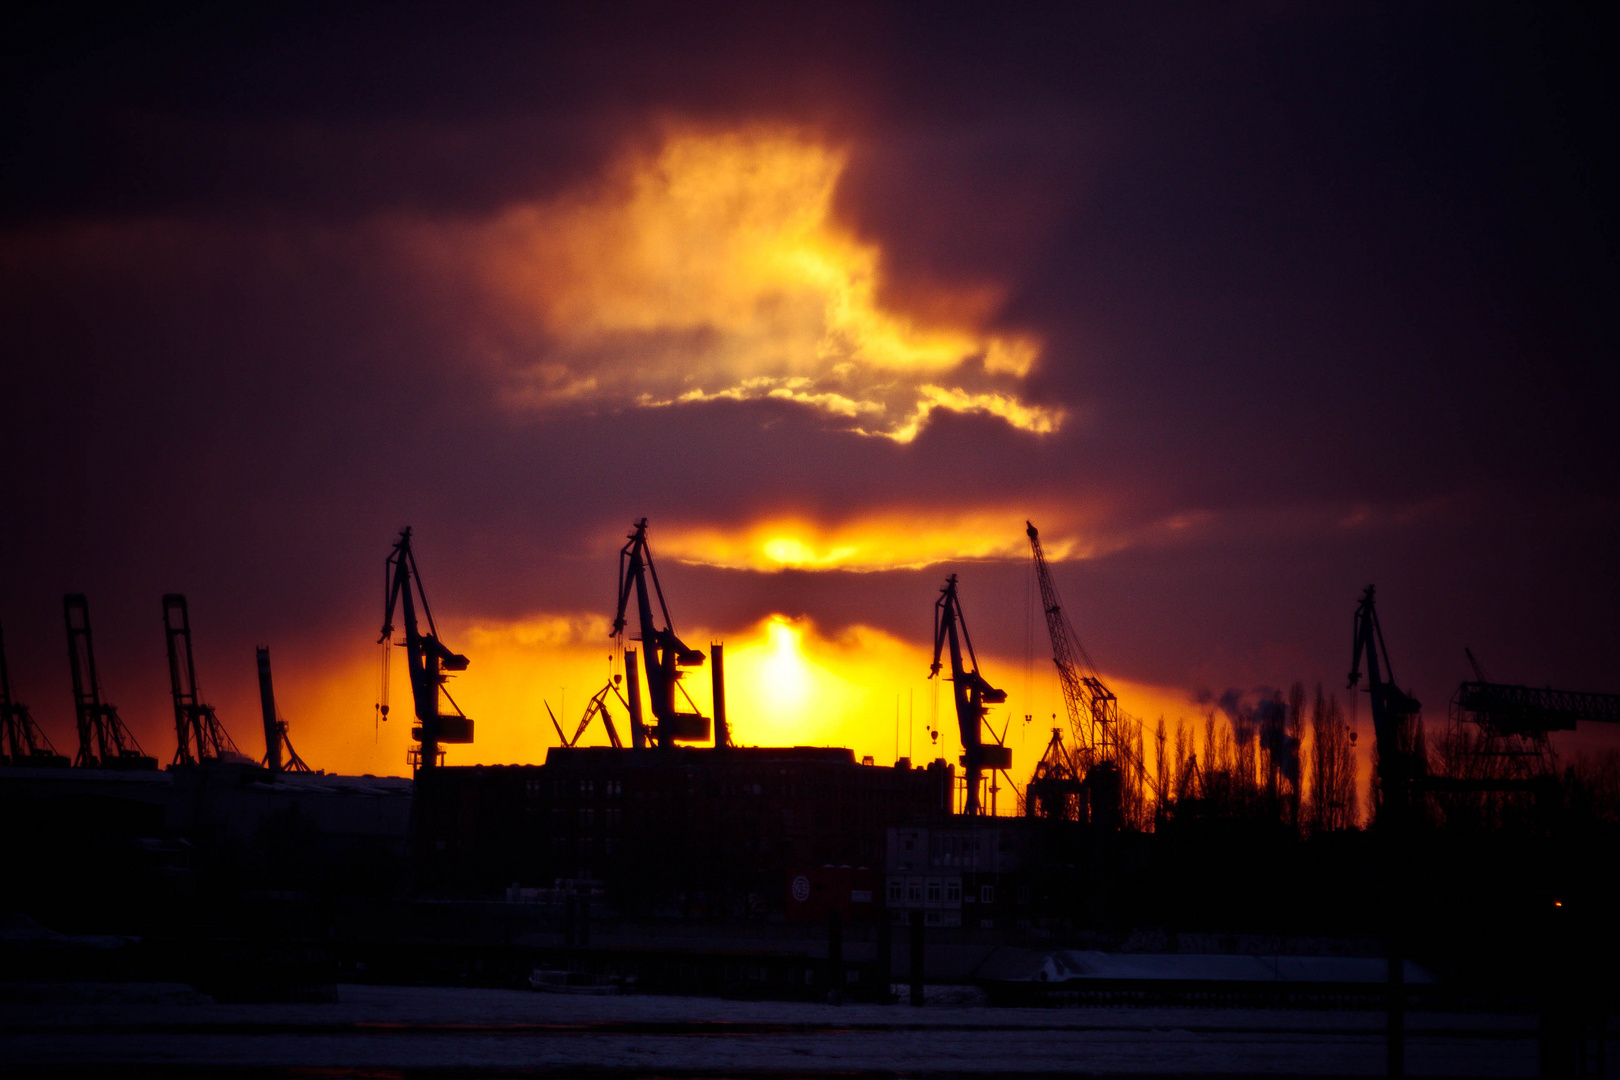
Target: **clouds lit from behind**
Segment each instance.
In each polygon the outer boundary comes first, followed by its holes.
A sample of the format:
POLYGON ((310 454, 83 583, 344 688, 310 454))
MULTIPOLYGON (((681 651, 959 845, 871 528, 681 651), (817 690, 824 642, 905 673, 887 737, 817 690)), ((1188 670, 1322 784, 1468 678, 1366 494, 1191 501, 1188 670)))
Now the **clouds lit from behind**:
POLYGON ((988 285, 933 298, 928 318, 892 309, 882 302, 882 251, 835 220, 833 199, 848 155, 793 131, 758 129, 727 133, 675 133, 654 153, 625 154, 596 189, 515 207, 464 235, 439 233, 439 243, 468 244, 511 315, 510 326, 481 342, 507 377, 508 400, 525 408, 585 405, 668 407, 713 399, 791 401, 810 407, 846 430, 909 442, 937 410, 991 414, 1028 433, 1051 433, 1063 423, 1062 409, 1026 402, 1018 391, 1040 355, 1036 338, 987 329, 1000 303, 999 291, 988 285))

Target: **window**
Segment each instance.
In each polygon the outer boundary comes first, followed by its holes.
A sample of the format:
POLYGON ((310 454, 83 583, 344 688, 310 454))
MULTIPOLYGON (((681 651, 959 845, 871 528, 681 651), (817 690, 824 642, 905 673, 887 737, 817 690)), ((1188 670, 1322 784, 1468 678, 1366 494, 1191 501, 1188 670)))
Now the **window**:
POLYGON ((946 889, 946 902, 953 904, 960 904, 962 895, 960 881, 953 881, 947 882, 946 889))
POLYGON ((579 825, 582 830, 591 828, 594 823, 594 811, 589 808, 580 808, 578 812, 578 816, 579 825))
POLYGON ((981 885, 979 891, 979 902, 988 904, 994 902, 994 894, 995 890, 993 885, 981 885))
POLYGON ((904 841, 904 850, 910 852, 914 850, 914 840, 908 836, 904 841))
POLYGON ((910 880, 907 886, 907 900, 912 903, 922 903, 922 883, 917 880, 910 880))
POLYGON ((888 895, 888 899, 891 904, 896 904, 902 901, 903 897, 903 883, 897 879, 893 879, 889 882, 888 895))
POLYGON ((927 884, 927 902, 938 904, 941 899, 941 883, 937 880, 930 880, 927 884))
POLYGON ((594 781, 590 780, 582 779, 579 786, 581 798, 589 798, 594 796, 594 781))

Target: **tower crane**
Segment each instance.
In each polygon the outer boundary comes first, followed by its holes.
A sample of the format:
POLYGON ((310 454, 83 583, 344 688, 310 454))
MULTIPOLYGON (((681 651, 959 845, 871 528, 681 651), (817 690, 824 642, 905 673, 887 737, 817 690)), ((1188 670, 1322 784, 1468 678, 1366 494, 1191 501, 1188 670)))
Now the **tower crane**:
POLYGON ((964 813, 970 816, 980 814, 979 784, 984 769, 1005 770, 1011 766, 1011 751, 998 740, 992 745, 985 745, 980 733, 988 705, 1006 702, 1006 692, 995 688, 980 674, 967 625, 960 606, 957 574, 948 577, 935 606, 934 649, 930 677, 937 677, 942 669, 941 655, 948 643, 954 699, 963 751, 962 763, 966 774, 966 796, 964 813))
POLYGON ((216 715, 214 707, 200 700, 193 655, 187 600, 182 594, 165 594, 162 599, 163 614, 177 737, 177 748, 173 765, 194 765, 209 761, 236 760, 247 762, 216 715))
POLYGON ((1366 663, 1367 687, 1373 718, 1378 759, 1378 778, 1384 811, 1393 827, 1407 824, 1413 810, 1412 801, 1418 785, 1427 775, 1426 762, 1420 760, 1412 749, 1413 729, 1421 708, 1420 702, 1396 685, 1375 607, 1375 587, 1367 585, 1353 619, 1352 666, 1348 681, 1349 688, 1355 689, 1360 682, 1362 660, 1366 663))
POLYGON ((394 630, 393 620, 397 606, 402 611, 408 664, 415 714, 418 722, 410 734, 419 744, 408 757, 416 769, 431 769, 443 763, 441 745, 473 742, 473 721, 465 716, 444 687, 448 672, 461 672, 469 666, 468 658, 449 649, 440 640, 411 547, 412 529, 404 527, 385 562, 385 607, 380 643, 384 646, 380 717, 388 719, 388 670, 394 630), (422 634, 415 611, 418 598, 429 632, 422 634), (440 706, 441 692, 455 712, 442 713, 440 706))
POLYGON ((63 599, 79 744, 74 766, 132 770, 156 770, 158 760, 144 752, 119 716, 115 706, 102 700, 94 653, 87 599, 83 594, 67 594, 63 599))
MULTIPOLYGON (((675 697, 677 689, 686 697, 681 685, 682 669, 702 665, 706 654, 687 646, 675 633, 647 541, 647 518, 637 521, 621 552, 617 607, 610 637, 621 638, 627 625, 626 610, 634 592, 648 695, 655 720, 653 740, 659 748, 670 748, 678 741, 704 741, 710 737, 710 719, 698 713, 688 696, 691 712, 678 712, 675 697), (664 626, 655 623, 651 601, 656 596, 664 626)), ((634 670, 634 652, 625 652, 633 744, 640 749, 645 736, 639 717, 640 698, 634 670)))
POLYGON ((0 762, 14 766, 60 767, 69 765, 68 759, 57 752, 32 717, 27 705, 13 699, 4 647, 3 630, 0 630, 0 762))

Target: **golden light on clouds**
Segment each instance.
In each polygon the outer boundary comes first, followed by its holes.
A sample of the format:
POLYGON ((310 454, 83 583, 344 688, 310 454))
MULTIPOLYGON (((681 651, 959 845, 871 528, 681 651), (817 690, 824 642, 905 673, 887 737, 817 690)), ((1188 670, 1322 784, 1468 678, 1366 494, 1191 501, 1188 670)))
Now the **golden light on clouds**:
MULTIPOLYGON (((887 513, 872 513, 830 525, 795 516, 768 516, 756 522, 733 527, 663 523, 658 526, 657 546, 660 556, 688 563, 760 571, 791 569, 867 571, 913 569, 953 560, 996 559, 1028 560, 1031 554, 1023 514, 1013 509, 973 509, 954 511, 902 509, 887 513)), ((1080 529, 1070 523, 1073 514, 1047 515, 1042 522, 1042 544, 1048 558, 1057 561, 1095 555, 1096 543, 1082 537, 1080 529)))
POLYGON ((909 442, 938 410, 990 414, 1032 434, 1057 431, 1064 413, 1020 398, 1019 385, 1039 360, 1040 346, 1031 336, 985 329, 1001 300, 995 287, 968 288, 930 303, 928 318, 892 309, 881 298, 883 263, 881 248, 836 220, 833 202, 848 154, 799 131, 757 128, 731 132, 672 131, 656 151, 625 153, 598 187, 515 207, 467 234, 441 235, 439 241, 476 250, 485 276, 528 332, 491 350, 511 377, 509 400, 525 407, 591 404, 667 407, 716 399, 796 401, 857 432, 909 442))

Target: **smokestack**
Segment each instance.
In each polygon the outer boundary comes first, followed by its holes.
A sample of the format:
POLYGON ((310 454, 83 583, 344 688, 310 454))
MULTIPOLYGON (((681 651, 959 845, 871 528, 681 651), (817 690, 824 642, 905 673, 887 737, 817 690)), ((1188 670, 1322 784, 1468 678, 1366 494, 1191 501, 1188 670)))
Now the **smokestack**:
POLYGON ((266 749, 265 763, 273 776, 282 772, 281 751, 281 731, 277 720, 268 647, 257 647, 257 664, 266 749))
POLYGON ((717 749, 730 745, 729 730, 726 717, 723 648, 722 644, 711 643, 711 652, 714 724, 714 744, 717 749))
POLYGON ((637 654, 635 650, 626 649, 624 653, 626 686, 633 748, 639 750, 645 748, 646 736, 642 718, 642 708, 639 681, 640 677, 637 668, 637 654))

